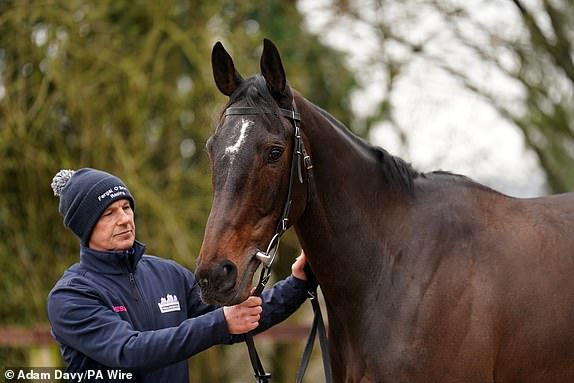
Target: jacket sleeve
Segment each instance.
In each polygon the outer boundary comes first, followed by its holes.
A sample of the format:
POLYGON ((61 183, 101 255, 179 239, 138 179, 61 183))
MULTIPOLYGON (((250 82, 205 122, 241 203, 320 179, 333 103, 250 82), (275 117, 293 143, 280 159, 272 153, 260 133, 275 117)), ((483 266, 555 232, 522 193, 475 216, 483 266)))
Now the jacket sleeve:
POLYGON ((290 276, 274 284, 272 288, 262 292, 263 308, 259 326, 254 333, 260 333, 284 320, 296 311, 307 298, 307 285, 306 281, 290 276))
POLYGON ((185 320, 179 326, 149 331, 137 331, 132 328, 131 324, 122 319, 102 302, 98 294, 85 284, 72 280, 65 285, 61 285, 53 290, 48 297, 48 314, 52 327, 52 331, 57 341, 68 345, 100 363, 113 368, 123 368, 139 370, 153 370, 185 359, 216 344, 231 343, 232 337, 228 332, 222 309, 220 308, 209 311, 203 315, 185 320))

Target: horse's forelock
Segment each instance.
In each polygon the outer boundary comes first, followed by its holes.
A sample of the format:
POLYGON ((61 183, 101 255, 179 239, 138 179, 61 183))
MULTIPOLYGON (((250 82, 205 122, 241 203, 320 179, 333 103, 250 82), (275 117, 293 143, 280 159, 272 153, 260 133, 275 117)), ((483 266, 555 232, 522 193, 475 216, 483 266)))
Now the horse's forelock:
POLYGON ((267 87, 265 80, 262 75, 255 75, 242 82, 230 98, 227 107, 243 100, 247 106, 256 108, 260 111, 271 108, 277 108, 277 103, 276 103, 267 87))
POLYGON ((271 94, 268 88, 265 80, 263 76, 258 74, 248 78, 242 82, 231 96, 224 110, 233 105, 242 102, 242 106, 251 107, 255 108, 259 112, 259 116, 264 119, 265 122, 271 126, 276 126, 274 119, 278 119, 279 111, 279 107, 276 101, 271 94), (275 114, 263 113, 271 109, 277 112, 275 114))

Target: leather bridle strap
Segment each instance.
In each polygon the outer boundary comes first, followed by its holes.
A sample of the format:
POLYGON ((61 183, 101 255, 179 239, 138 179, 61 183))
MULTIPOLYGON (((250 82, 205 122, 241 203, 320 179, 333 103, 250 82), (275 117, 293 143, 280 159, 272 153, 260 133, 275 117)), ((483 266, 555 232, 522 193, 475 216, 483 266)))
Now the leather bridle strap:
POLYGON ((271 374, 266 372, 263 366, 256 349, 253 337, 253 334, 250 332, 244 335, 244 339, 247 345, 248 353, 252 366, 254 373, 255 378, 257 383, 268 383, 271 376, 271 374))
MULTIPOLYGON (((268 114, 276 114, 276 109, 269 108, 249 107, 228 107, 224 112, 224 116, 233 115, 245 115, 268 114)), ((296 121, 300 122, 300 114, 292 110, 282 108, 278 108, 279 113, 292 121, 296 121)))
POLYGON ((318 300, 317 290, 308 292, 310 301, 312 305, 314 316, 312 327, 307 340, 296 377, 296 383, 302 383, 307 368, 311 357, 316 336, 319 335, 319 340, 323 362, 323 366, 325 377, 325 383, 332 383, 332 375, 331 362, 329 354, 326 331, 321 311, 320 304, 318 300))

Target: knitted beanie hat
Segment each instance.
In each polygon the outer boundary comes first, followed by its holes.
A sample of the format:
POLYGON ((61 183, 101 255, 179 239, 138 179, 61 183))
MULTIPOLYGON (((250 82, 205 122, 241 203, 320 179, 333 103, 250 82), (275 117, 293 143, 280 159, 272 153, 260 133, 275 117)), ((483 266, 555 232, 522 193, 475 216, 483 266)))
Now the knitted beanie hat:
POLYGON ((135 212, 135 201, 122 180, 104 171, 88 168, 83 168, 76 171, 72 170, 60 170, 53 178, 51 185, 55 195, 60 197, 59 212, 64 218, 64 225, 79 237, 83 245, 87 246, 95 225, 107 207, 112 203, 121 199, 127 199, 135 212))

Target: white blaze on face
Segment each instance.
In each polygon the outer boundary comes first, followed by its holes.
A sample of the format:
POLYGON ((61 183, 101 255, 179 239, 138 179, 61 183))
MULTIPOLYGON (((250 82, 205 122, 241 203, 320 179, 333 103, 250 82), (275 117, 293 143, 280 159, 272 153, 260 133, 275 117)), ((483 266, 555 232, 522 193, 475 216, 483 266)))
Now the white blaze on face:
POLYGON ((241 119, 240 123, 236 124, 238 128, 240 124, 239 133, 235 143, 229 146, 225 150, 225 155, 229 157, 230 163, 231 165, 234 161, 236 154, 240 151, 241 147, 245 142, 248 134, 248 128, 254 125, 253 121, 245 119, 241 119))

